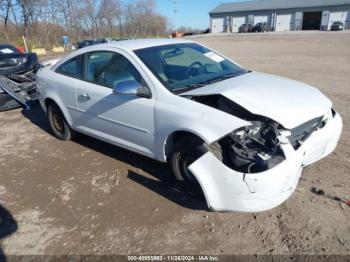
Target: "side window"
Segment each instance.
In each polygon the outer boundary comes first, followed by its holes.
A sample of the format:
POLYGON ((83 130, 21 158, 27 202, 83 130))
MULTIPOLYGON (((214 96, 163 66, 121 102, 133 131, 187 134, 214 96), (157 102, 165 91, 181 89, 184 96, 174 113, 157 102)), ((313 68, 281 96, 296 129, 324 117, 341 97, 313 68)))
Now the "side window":
POLYGON ((104 86, 112 88, 117 84, 121 82, 129 80, 133 80, 145 85, 145 84, 140 74, 127 58, 118 53, 105 51, 99 51, 85 54, 84 80, 98 84, 104 86))
POLYGON ((82 78, 82 55, 75 57, 67 61, 61 65, 56 69, 56 72, 65 75, 70 76, 76 78, 82 78))

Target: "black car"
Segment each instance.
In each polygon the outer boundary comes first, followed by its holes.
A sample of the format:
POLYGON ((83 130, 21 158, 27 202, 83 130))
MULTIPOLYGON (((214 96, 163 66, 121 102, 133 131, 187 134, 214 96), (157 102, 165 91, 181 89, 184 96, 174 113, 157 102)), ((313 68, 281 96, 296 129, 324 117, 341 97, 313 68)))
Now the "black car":
POLYGON ((253 28, 254 27, 250 24, 242 24, 239 28, 238 32, 240 33, 245 32, 252 32, 253 28))
POLYGON ((262 23, 258 23, 254 26, 252 31, 255 32, 268 32, 269 30, 269 28, 266 22, 260 22, 262 23))
POLYGON ((333 23, 331 27, 331 31, 342 31, 344 28, 344 23, 340 21, 337 21, 333 23))
POLYGON ((0 44, 0 111, 8 110, 19 107, 22 105, 26 105, 28 107, 27 101, 31 100, 36 98, 35 73, 39 67, 37 56, 35 53, 22 53, 13 46, 6 44, 0 44))
POLYGON ((21 74, 25 72, 31 71, 38 63, 37 55, 34 53, 21 53, 18 49, 11 45, 5 44, 0 44, 0 76, 5 76, 7 77, 12 75, 21 74))
POLYGON ((11 45, 7 44, 0 44, 0 53, 5 54, 12 53, 16 54, 20 54, 21 52, 15 47, 11 45))
POLYGON ((96 44, 95 43, 95 41, 93 40, 83 40, 85 41, 78 42, 75 44, 75 48, 78 49, 83 48, 88 46, 96 44))
POLYGON ((102 39, 96 39, 94 42, 94 44, 101 44, 110 42, 110 40, 105 38, 100 38, 102 39))

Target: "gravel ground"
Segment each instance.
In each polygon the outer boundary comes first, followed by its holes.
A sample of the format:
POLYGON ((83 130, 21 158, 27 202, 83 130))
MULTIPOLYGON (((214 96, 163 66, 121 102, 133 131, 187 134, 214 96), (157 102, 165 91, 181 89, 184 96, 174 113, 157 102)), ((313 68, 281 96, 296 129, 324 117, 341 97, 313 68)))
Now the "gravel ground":
POLYGON ((165 165, 82 135, 73 141, 61 142, 50 134, 45 116, 38 106, 29 111, 19 109, 0 113, 0 234, 2 251, 5 255, 20 254, 177 254, 350 254, 350 208, 335 201, 312 194, 309 189, 314 186, 321 188, 328 194, 350 199, 350 141, 349 137, 350 115, 350 33, 304 33, 300 34, 272 34, 198 37, 194 39, 220 51, 249 69, 280 75, 305 82, 319 88, 333 100, 335 109, 343 116, 344 126, 341 140, 335 152, 321 161, 305 169, 296 191, 284 204, 270 211, 255 214, 209 212, 204 203, 188 196, 171 183, 169 169, 165 165))

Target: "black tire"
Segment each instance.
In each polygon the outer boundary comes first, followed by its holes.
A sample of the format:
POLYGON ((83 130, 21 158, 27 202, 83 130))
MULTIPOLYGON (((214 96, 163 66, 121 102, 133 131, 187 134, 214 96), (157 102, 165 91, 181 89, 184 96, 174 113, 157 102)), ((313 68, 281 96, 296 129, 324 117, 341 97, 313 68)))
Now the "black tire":
POLYGON ((176 180, 179 181, 187 192, 193 195, 202 195, 202 191, 200 185, 194 175, 190 171, 188 167, 200 157, 209 151, 213 153, 218 159, 222 161, 222 151, 220 145, 217 143, 212 143, 210 146, 203 142, 201 139, 194 136, 185 136, 177 142, 174 146, 174 150, 170 158, 170 164, 176 180))
POLYGON ((54 136, 61 140, 68 140, 72 139, 75 133, 69 126, 62 112, 58 106, 54 103, 50 103, 47 108, 47 114, 49 123, 54 136))

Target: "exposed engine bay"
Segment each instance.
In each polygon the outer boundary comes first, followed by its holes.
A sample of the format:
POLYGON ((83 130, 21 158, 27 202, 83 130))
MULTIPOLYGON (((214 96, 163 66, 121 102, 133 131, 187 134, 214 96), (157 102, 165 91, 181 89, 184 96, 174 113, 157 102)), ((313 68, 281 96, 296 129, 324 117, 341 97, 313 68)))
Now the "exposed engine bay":
POLYGON ((280 132, 283 128, 281 125, 270 119, 265 117, 252 114, 240 106, 223 96, 219 95, 212 95, 208 96, 202 96, 190 97, 191 100, 207 105, 245 120, 249 121, 253 124, 234 131, 218 141, 222 149, 223 155, 223 163, 234 170, 244 173, 258 173, 270 169, 283 161, 285 158, 284 154, 280 147, 281 142, 279 138, 280 132))
POLYGON ((277 137, 278 135, 278 131, 275 124, 266 123, 255 121, 252 126, 249 126, 238 130, 230 134, 219 142, 226 153, 224 159, 225 164, 238 171, 245 173, 255 173, 267 170, 282 162, 285 158, 282 151, 279 146, 280 143, 277 137))
POLYGON ((32 53, 0 53, 0 111, 3 111, 13 109, 22 106, 28 107, 27 102, 36 99, 35 73, 39 66, 36 54, 32 53))

